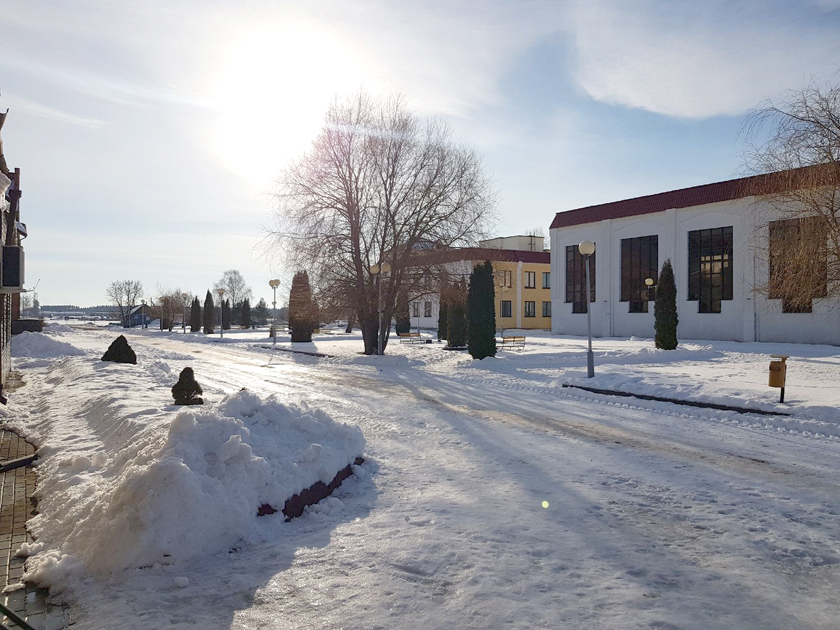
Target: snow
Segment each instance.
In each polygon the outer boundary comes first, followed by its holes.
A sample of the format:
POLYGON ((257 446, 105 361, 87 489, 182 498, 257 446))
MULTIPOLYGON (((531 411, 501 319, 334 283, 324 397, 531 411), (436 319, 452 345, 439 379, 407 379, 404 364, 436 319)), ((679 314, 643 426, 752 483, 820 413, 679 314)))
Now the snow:
POLYGON ((83 355, 84 351, 68 343, 56 340, 51 337, 41 333, 25 331, 12 337, 11 348, 12 356, 20 358, 58 358, 66 356, 76 356, 83 355))
POLYGON ((309 345, 278 338, 280 347, 325 353, 327 358, 273 351, 265 331, 225 331, 225 337, 140 330, 126 333, 138 356, 138 366, 105 365, 97 361, 116 331, 77 330, 61 336, 85 353, 23 368, 26 385, 12 394, 5 420, 43 445, 38 466, 40 515, 30 523, 37 542, 27 549, 27 577, 49 585, 72 605, 82 628, 200 627, 443 628, 834 628, 840 608, 840 495, 836 472, 840 466, 838 356, 836 347, 692 341, 671 352, 658 351, 645 339, 595 339, 596 378, 585 379, 585 339, 527 332, 526 349, 479 361, 433 344, 390 344, 385 357, 362 357, 359 335, 317 335, 309 345), (253 506, 326 478, 363 449, 366 459, 333 495, 288 524, 278 515, 256 519, 253 506), (760 416, 594 394, 562 385, 572 384, 783 411, 791 416, 760 416), (173 408, 168 388, 186 364, 194 368, 208 404, 198 408, 173 408), (790 354, 785 404, 767 384, 769 354, 790 354))

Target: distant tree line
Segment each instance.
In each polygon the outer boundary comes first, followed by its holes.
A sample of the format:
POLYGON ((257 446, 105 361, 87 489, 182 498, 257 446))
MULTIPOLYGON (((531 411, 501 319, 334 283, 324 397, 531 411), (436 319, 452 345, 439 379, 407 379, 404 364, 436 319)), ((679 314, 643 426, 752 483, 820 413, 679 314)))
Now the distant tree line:
POLYGON ((260 298, 255 307, 251 305, 252 291, 238 270, 227 270, 213 288, 207 290, 203 305, 198 295, 176 288, 163 288, 159 286, 154 294, 145 293, 139 280, 127 280, 110 283, 107 292, 111 304, 106 306, 81 308, 74 305, 46 306, 41 309, 50 312, 76 312, 80 313, 108 312, 120 320, 124 326, 138 325, 131 315, 139 303, 145 303, 145 315, 147 319, 157 320, 161 330, 172 330, 176 327, 189 327, 190 332, 204 332, 209 335, 219 326, 226 330, 233 326, 250 327, 267 325, 271 317, 271 312, 264 299, 260 298))

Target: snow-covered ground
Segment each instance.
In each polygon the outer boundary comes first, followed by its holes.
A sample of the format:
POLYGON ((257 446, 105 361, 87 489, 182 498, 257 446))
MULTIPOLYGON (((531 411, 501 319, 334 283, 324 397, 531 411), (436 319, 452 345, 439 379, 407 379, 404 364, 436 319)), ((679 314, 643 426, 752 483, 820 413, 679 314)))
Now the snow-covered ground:
POLYGON ((840 358, 835 347, 711 342, 689 343, 672 352, 656 351, 649 340, 595 340, 596 379, 585 379, 585 339, 529 334, 526 349, 479 362, 435 344, 389 344, 386 357, 363 357, 359 335, 318 335, 311 344, 293 344, 279 336, 277 347, 327 354, 327 358, 272 350, 264 331, 227 331, 224 338, 134 329, 127 335, 138 356, 138 366, 106 365, 97 361, 117 331, 55 328, 36 338, 16 340, 16 363, 26 384, 11 394, 4 422, 19 427, 43 447, 39 470, 42 514, 32 525, 38 539, 28 570, 71 601, 83 628, 787 628, 836 628, 840 609, 840 491, 837 473, 840 462, 840 358), (214 472, 220 450, 270 462, 288 427, 251 421, 271 408, 283 417, 306 417, 345 432, 332 446, 362 447, 353 425, 364 433, 366 463, 329 499, 287 524, 280 514, 256 519, 249 506, 269 493, 237 496, 248 508, 237 512, 232 495, 259 485, 242 465, 237 475, 214 472), (170 387, 188 364, 206 392, 201 414, 224 433, 183 437, 198 428, 171 406, 170 387), (610 397, 562 387, 564 383, 783 411, 791 416, 759 416, 610 397), (182 461, 199 485, 220 482, 211 516, 190 502, 196 491, 165 476, 141 476, 141 469, 182 461), (767 385, 768 353, 790 354, 785 405, 767 385), (121 522, 132 534, 121 539, 121 522))

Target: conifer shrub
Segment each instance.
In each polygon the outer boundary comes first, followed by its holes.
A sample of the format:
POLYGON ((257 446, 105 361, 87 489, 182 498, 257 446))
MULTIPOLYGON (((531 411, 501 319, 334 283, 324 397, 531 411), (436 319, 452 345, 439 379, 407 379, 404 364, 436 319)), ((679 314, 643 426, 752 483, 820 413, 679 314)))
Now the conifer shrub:
POLYGON ((678 345, 677 332, 678 318, 675 280, 670 260, 666 259, 662 267, 656 288, 654 312, 655 320, 655 347, 668 350, 676 349, 678 345))
POLYGON ((176 405, 199 405, 203 404, 203 400, 200 396, 203 392, 201 387, 194 378, 194 373, 192 367, 185 367, 181 372, 177 383, 171 389, 172 394, 176 405))
POLYGON ((222 301, 221 310, 221 316, 222 320, 221 325, 223 330, 229 330, 231 327, 231 313, 230 300, 226 299, 222 301))
POLYGON ((496 345, 495 332, 496 328, 495 315, 495 287, 492 264, 488 260, 475 266, 470 278, 467 307, 469 321, 468 326, 468 345, 471 356, 476 359, 482 359, 496 354, 496 345))
POLYGON ((196 296, 192 302, 190 310, 190 332, 200 332, 202 320, 201 309, 201 305, 198 297, 196 296))
POLYGON ((113 341, 101 359, 103 361, 136 364, 137 362, 136 355, 124 336, 120 335, 113 341))
POLYGON ((448 340, 448 300, 443 292, 441 293, 439 301, 438 337, 438 341, 448 340))
POLYGON ((317 324, 317 317, 316 308, 313 300, 307 272, 299 271, 293 278, 289 301, 289 314, 288 319, 292 342, 311 342, 312 333, 317 324))
POLYGON ((210 291, 208 289, 204 303, 203 320, 203 332, 206 334, 213 334, 214 328, 215 305, 210 291))
POLYGON ((453 348, 463 348, 467 346, 468 338, 467 297, 466 286, 462 280, 459 284, 454 285, 451 294, 447 311, 447 329, 448 347, 453 348))
POLYGON ((247 297, 242 303, 242 308, 241 323, 243 327, 247 328, 251 328, 251 312, 249 300, 247 297))
POLYGON ((410 332, 411 328, 411 323, 410 316, 408 295, 401 291, 397 301, 395 313, 395 330, 397 334, 402 334, 410 332))

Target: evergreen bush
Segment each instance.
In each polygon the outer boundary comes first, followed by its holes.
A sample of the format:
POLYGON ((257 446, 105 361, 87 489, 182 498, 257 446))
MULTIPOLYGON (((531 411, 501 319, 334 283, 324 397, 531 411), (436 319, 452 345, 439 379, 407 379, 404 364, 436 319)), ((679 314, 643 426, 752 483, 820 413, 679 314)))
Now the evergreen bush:
POLYGON ((293 278, 289 301, 289 326, 292 342, 310 342, 313 330, 317 323, 317 316, 307 272, 299 271, 293 278))
POLYGON ((467 307, 469 320, 468 329, 468 345, 471 356, 475 359, 482 359, 496 354, 496 345, 495 332, 496 328, 495 315, 495 285, 492 264, 488 260, 475 266, 470 278, 467 307))
POLYGON ((400 292, 397 302, 395 312, 395 330, 397 334, 408 333, 411 329, 411 325, 408 295, 404 292, 400 292))
POLYGON ((454 285, 447 311, 447 329, 448 347, 457 348, 462 348, 467 346, 468 340, 468 323, 466 287, 462 279, 460 284, 454 285))
POLYGON ((670 260, 666 259, 662 267, 656 289, 654 312, 655 320, 655 347, 668 350, 676 349, 678 345, 677 332, 678 318, 675 280, 670 260))
POLYGON ((225 330, 229 330, 231 327, 231 311, 230 300, 226 299, 222 301, 221 307, 222 329, 225 330))
POLYGON ((206 334, 213 334, 214 330, 214 325, 215 305, 210 291, 208 289, 204 303, 203 322, 203 332, 206 334))
POLYGON ((198 297, 196 296, 192 302, 190 312, 190 332, 200 332, 202 320, 201 313, 201 305, 198 297))
POLYGON ((442 291, 439 300, 438 338, 438 340, 448 340, 448 300, 442 291))
POLYGON ((242 307, 241 324, 246 328, 251 328, 251 312, 249 300, 247 297, 242 303, 242 307))
POLYGON ((194 378, 193 368, 189 367, 185 367, 181 372, 177 383, 171 389, 172 394, 176 405, 199 405, 203 404, 203 400, 200 396, 203 392, 201 387, 194 378))
POLYGON ((137 362, 135 353, 128 343, 126 338, 121 334, 112 342, 106 352, 100 360, 104 361, 136 364, 137 362))

